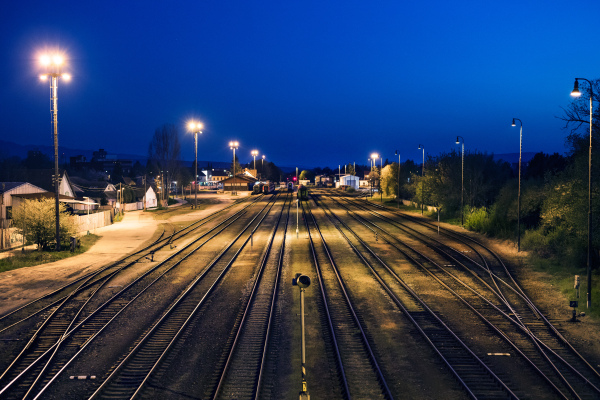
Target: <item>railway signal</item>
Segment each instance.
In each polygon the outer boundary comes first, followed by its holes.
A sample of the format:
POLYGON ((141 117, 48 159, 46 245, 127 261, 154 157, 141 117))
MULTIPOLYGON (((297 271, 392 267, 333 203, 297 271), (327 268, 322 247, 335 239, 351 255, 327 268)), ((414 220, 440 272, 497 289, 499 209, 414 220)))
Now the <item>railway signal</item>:
POLYGON ((301 317, 301 360, 302 388, 299 394, 299 400, 310 400, 310 396, 308 392, 307 384, 306 379, 305 358, 305 334, 304 311, 304 293, 305 289, 309 287, 311 282, 310 278, 307 276, 299 273, 298 272, 292 280, 292 285, 300 287, 300 299, 301 309, 300 313, 301 317))

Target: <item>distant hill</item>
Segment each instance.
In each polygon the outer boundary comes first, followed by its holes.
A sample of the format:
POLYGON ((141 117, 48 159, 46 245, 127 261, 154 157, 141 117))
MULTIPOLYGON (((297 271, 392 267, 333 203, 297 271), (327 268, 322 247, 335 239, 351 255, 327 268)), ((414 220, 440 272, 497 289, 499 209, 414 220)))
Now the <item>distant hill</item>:
MULTIPOLYGON (((47 145, 22 145, 7 141, 0 140, 0 157, 9 157, 16 156, 22 158, 26 158, 29 151, 37 150, 53 159, 54 155, 54 147, 47 145)), ((59 149, 60 163, 69 162, 69 158, 80 155, 84 155, 89 162, 92 158, 93 152, 99 149, 92 150, 76 149, 60 146, 59 149)), ((109 149, 105 148, 109 154, 116 154, 119 159, 130 159, 134 161, 138 161, 144 166, 147 161, 147 156, 135 154, 113 153, 109 149)), ((205 168, 208 162, 210 162, 213 168, 222 168, 227 169, 231 167, 231 162, 210 161, 203 161, 199 160, 198 164, 200 168, 205 168)), ((184 165, 192 167, 193 162, 183 161, 184 165)))
MULTIPOLYGON (((0 155, 5 156, 17 156, 21 158, 26 158, 28 151, 38 150, 52 158, 54 157, 54 147, 49 145, 22 145, 11 142, 0 140, 0 155)), ((92 150, 74 149, 67 147, 59 146, 59 157, 65 157, 66 161, 68 162, 69 157, 81 155, 85 156, 89 161, 92 157, 93 152, 99 149, 92 150)), ((129 154, 113 153, 108 150, 109 154, 117 154, 118 157, 124 159, 131 159, 135 161, 146 162, 148 156, 144 156, 133 154, 129 154)))

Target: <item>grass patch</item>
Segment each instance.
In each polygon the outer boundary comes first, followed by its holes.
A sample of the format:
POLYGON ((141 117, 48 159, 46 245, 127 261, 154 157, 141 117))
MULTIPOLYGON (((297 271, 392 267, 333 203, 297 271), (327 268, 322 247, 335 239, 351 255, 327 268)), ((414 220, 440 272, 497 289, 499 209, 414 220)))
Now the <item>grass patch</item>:
POLYGON ((579 300, 579 305, 578 312, 584 312, 595 319, 600 318, 600 291, 597 283, 600 278, 600 274, 598 270, 592 270, 592 282, 597 284, 592 286, 592 305, 591 309, 586 308, 587 294, 587 271, 585 266, 566 265, 567 263, 561 262, 554 258, 543 258, 536 255, 529 255, 528 260, 533 269, 544 272, 551 276, 550 280, 553 286, 557 288, 569 300, 579 300), (576 292, 574 288, 574 275, 579 275, 581 284, 580 287, 580 297, 576 299, 576 292))
POLYGON ((16 255, 0 259, 0 272, 8 271, 20 268, 38 265, 56 261, 74 256, 86 252, 100 237, 91 233, 90 235, 85 235, 80 237, 80 247, 74 252, 70 252, 69 249, 58 252, 44 251, 17 251, 16 255))

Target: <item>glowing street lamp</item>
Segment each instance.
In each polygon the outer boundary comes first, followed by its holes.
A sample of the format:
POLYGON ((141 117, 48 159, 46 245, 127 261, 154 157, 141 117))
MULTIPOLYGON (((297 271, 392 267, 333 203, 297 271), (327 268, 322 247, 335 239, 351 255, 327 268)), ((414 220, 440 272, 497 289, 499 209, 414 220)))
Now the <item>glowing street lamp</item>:
POLYGON ((419 145, 418 149, 422 149, 423 153, 422 172, 422 177, 421 194, 422 212, 422 216, 424 213, 424 169, 425 161, 424 154, 424 150, 425 150, 423 145, 419 144, 419 145))
POLYGON ((582 78, 575 78, 574 87, 571 95, 575 97, 580 97, 581 93, 579 90, 579 85, 578 80, 583 80, 588 83, 590 91, 589 99, 590 103, 590 120, 589 124, 590 130, 589 136, 590 140, 589 149, 588 176, 588 185, 589 189, 588 194, 588 241, 587 264, 587 308, 591 309, 591 293, 592 283, 591 274, 592 252, 592 137, 593 115, 593 85, 588 79, 582 78))
POLYGON ((63 55, 57 54, 50 55, 46 53, 40 57, 40 62, 46 72, 40 75, 40 80, 45 81, 50 78, 52 123, 53 127, 55 172, 54 174, 55 200, 56 238, 56 251, 61 251, 60 238, 59 207, 59 175, 58 140, 57 109, 57 84, 59 77, 69 82, 71 75, 62 72, 62 68, 65 62, 63 55))
POLYGON ((194 182, 195 192, 195 203, 194 208, 197 208, 197 188, 198 184, 197 163, 197 156, 198 138, 198 134, 202 134, 203 124, 200 122, 196 122, 192 120, 188 123, 188 129, 194 134, 195 142, 195 178, 194 182))
POLYGON ((460 144, 462 140, 461 162, 461 225, 464 225, 464 138, 461 136, 457 136, 456 140, 456 144, 460 144))
MULTIPOLYGON (((233 152, 233 165, 232 163, 233 179, 235 183, 235 151, 238 147, 239 149, 239 142, 235 141, 230 141, 229 144, 231 150, 232 148, 233 152)), ((236 190, 235 192, 231 191, 234 192, 231 194, 237 194, 236 190)))
MULTIPOLYGON (((376 159, 380 157, 379 156, 378 153, 372 153, 371 156, 372 162, 373 160, 372 169, 376 169, 376 159)), ((374 183, 372 178, 372 185, 372 187, 374 183)), ((380 191, 381 193, 381 190, 380 191)), ((372 197, 372 194, 371 195, 372 197)))

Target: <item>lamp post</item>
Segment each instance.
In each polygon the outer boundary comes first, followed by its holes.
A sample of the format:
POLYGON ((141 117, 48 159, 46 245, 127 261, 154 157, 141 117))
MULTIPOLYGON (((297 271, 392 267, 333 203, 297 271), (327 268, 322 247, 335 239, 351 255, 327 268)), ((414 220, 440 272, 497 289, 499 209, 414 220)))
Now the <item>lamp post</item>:
MULTIPOLYGON (((233 160, 232 169, 233 173, 232 178, 233 176, 233 180, 235 183, 235 151, 239 146, 239 142, 235 141, 230 141, 229 144, 231 150, 232 148, 233 152, 233 160)), ((232 190, 232 194, 236 194, 237 196, 237 192, 232 190)))
POLYGON ((398 155, 399 159, 398 166, 398 188, 397 203, 397 207, 399 210, 399 206, 400 188, 400 177, 401 159, 401 155, 398 150, 396 150, 395 155, 398 155))
POLYGON ((195 203, 194 208, 197 208, 197 187, 198 183, 197 164, 197 156, 198 138, 198 134, 202 134, 203 124, 199 122, 192 121, 188 122, 188 128, 194 133, 195 143, 195 177, 194 181, 195 193, 195 203))
MULTIPOLYGON (((371 158, 373 162, 372 166, 372 170, 376 170, 376 160, 379 156, 378 153, 372 153, 371 156, 371 158)), ((373 183, 374 185, 374 182, 373 183)))
POLYGON ((456 144, 460 144, 462 141, 461 162, 461 225, 464 225, 464 138, 461 136, 457 136, 456 140, 456 144))
POLYGON ((69 74, 60 72, 64 62, 64 57, 58 54, 41 56, 40 61, 46 72, 40 75, 40 79, 45 82, 50 77, 51 101, 51 109, 53 130, 55 171, 54 175, 55 199, 55 212, 56 234, 56 251, 61 251, 60 238, 59 205, 59 168, 58 145, 58 133, 57 110, 57 84, 59 76, 68 82, 71 78, 69 74))
POLYGON ((256 157, 259 153, 258 150, 252 150, 251 153, 252 157, 253 155, 254 161, 254 169, 256 172, 256 157))
POLYGON ((515 121, 519 121, 520 127, 520 144, 519 155, 518 178, 518 209, 517 213, 518 221, 518 233, 517 248, 520 253, 520 214, 521 202, 520 198, 521 186, 521 166, 522 144, 522 121, 517 118, 513 118, 512 123, 512 127, 517 126, 515 121))
POLYGON ((587 309, 591 308, 591 299, 592 281, 591 277, 592 257, 592 135, 593 113, 593 87, 592 82, 584 78, 576 78, 574 84, 574 88, 571 94, 572 96, 577 97, 581 96, 578 80, 583 80, 588 83, 590 91, 590 98, 589 96, 590 104, 590 131, 589 136, 590 140, 589 145, 588 177, 588 241, 587 264, 587 309))
MULTIPOLYGON (((422 212, 422 216, 424 213, 424 179, 422 179, 421 192, 422 212)), ((424 150, 425 150, 423 145, 419 144, 419 145, 418 149, 422 149, 423 153, 422 172, 422 178, 424 178, 424 163, 425 165, 424 150)))

